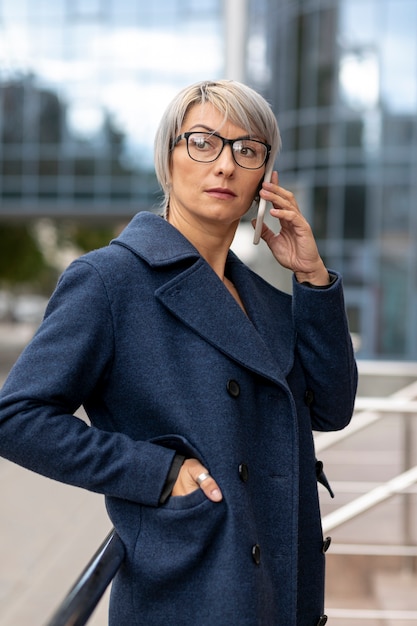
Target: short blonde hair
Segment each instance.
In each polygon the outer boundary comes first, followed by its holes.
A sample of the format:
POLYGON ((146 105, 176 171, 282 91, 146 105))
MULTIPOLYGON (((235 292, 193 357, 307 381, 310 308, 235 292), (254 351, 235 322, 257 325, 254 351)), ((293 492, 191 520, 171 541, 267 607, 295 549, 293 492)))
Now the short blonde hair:
POLYGON ((163 207, 166 212, 169 203, 170 185, 170 173, 171 153, 174 140, 178 135, 188 112, 192 106, 199 104, 210 103, 223 114, 225 120, 229 120, 235 125, 245 129, 248 134, 261 138, 271 145, 269 160, 274 161, 281 147, 281 138, 276 118, 266 100, 258 93, 251 88, 239 82, 230 80, 219 80, 198 82, 181 90, 168 106, 162 118, 155 137, 154 152, 154 159, 156 175, 164 193, 163 207))

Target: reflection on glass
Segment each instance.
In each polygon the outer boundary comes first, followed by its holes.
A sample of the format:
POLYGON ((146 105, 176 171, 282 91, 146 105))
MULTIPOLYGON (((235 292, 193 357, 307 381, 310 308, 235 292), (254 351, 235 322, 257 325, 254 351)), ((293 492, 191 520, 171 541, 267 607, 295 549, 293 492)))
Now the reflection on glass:
POLYGON ((342 92, 342 97, 351 107, 361 110, 372 108, 378 104, 380 87, 379 72, 379 65, 377 55, 375 51, 369 48, 364 47, 350 50, 343 55, 340 62, 339 78, 342 92))
POLYGON ((103 197, 102 189, 112 197, 132 199, 146 192, 151 202, 155 202, 156 181, 153 175, 153 141, 156 128, 167 102, 181 87, 205 77, 216 78, 223 74, 221 1, 162 0, 157 3, 144 3, 131 0, 39 0, 35 3, 22 0, 1 0, 0 8, 0 138, 3 143, 4 177, 1 186, 3 201, 16 196, 16 189, 34 190, 33 203, 37 201, 37 190, 59 194, 61 190, 92 200, 97 194, 103 197), (28 153, 38 155, 39 161, 29 181, 28 153), (125 184, 134 171, 142 185, 125 184), (23 147, 19 156, 14 152, 19 144, 23 147), (59 178, 59 184, 50 182, 54 175, 59 178), (115 179, 110 186, 106 179, 109 175, 115 179), (44 176, 49 180, 40 181, 35 178, 44 176))
POLYGON ((417 39, 416 35, 417 13, 417 3, 409 0, 345 0, 341 2, 340 21, 340 45, 341 51, 340 82, 343 95, 349 104, 365 108, 377 104, 379 91, 384 107, 399 114, 417 110, 417 39))

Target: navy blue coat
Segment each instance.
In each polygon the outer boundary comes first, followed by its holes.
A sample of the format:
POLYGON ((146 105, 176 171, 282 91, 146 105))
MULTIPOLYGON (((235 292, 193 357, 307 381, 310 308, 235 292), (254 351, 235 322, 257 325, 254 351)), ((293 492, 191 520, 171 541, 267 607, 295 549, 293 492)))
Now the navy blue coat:
POLYGON ((49 304, 43 324, 14 367, 2 391, 0 403, 0 455, 54 479, 105 494, 108 512, 127 549, 127 558, 112 587, 111 625, 252 626, 316 626, 323 611, 324 562, 312 430, 341 430, 351 419, 356 388, 356 370, 345 314, 340 276, 330 288, 317 290, 295 283, 293 296, 278 291, 248 269, 233 253, 229 254, 226 272, 237 288, 249 316, 244 313, 217 276, 189 242, 168 223, 154 214, 140 213, 111 245, 81 257, 64 272, 49 304), (170 498, 161 506, 159 500, 176 451, 200 459, 219 484, 225 498, 219 504, 208 501, 200 489, 185 497, 170 498), (82 403, 91 419, 92 427, 72 415, 82 403))

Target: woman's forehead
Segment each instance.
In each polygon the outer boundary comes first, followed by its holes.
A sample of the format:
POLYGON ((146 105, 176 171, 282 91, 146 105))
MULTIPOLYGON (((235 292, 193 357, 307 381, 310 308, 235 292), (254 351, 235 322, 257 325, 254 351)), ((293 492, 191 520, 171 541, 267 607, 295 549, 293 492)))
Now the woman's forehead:
POLYGON ((232 121, 230 117, 225 112, 221 111, 212 104, 207 103, 197 103, 192 105, 187 112, 182 126, 182 130, 191 130, 196 129, 200 126, 209 130, 225 132, 232 132, 235 136, 248 133, 248 129, 240 126, 232 121))

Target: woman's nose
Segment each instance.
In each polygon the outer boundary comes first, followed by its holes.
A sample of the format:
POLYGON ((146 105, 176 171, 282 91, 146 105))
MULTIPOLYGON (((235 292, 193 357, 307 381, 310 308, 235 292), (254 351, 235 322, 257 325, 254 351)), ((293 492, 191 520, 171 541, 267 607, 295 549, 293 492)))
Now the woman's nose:
POLYGON ((215 163, 217 172, 226 175, 232 174, 237 166, 233 156, 233 147, 229 144, 230 145, 225 145, 221 153, 214 163, 215 163))

